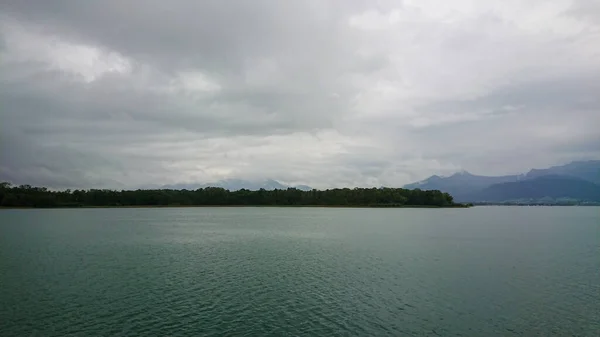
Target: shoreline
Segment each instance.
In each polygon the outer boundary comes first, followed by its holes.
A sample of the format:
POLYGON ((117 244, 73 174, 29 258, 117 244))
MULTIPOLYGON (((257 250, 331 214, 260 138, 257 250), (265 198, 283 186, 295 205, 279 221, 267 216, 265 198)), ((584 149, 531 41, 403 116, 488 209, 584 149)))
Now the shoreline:
POLYGON ((423 205, 390 206, 379 206, 343 205, 135 205, 113 206, 108 205, 106 206, 73 206, 37 207, 8 207, 0 206, 0 210, 4 209, 9 210, 21 209, 25 210, 38 209, 99 209, 108 208, 112 209, 123 208, 351 208, 372 209, 417 208, 438 209, 461 208, 470 208, 474 206, 470 205, 439 206, 423 205))

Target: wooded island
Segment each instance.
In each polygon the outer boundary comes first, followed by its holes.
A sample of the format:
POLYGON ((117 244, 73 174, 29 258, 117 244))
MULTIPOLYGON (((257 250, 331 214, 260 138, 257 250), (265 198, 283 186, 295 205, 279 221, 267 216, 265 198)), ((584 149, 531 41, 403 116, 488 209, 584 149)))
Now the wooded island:
POLYGON ((99 189, 54 191, 43 187, 33 187, 29 185, 12 186, 8 183, 0 183, 0 207, 31 207, 35 208, 66 207, 108 207, 131 206, 298 206, 363 207, 465 207, 469 205, 454 203, 452 195, 435 190, 429 190, 393 188, 348 188, 304 191, 295 188, 268 190, 261 189, 254 191, 244 189, 232 191, 217 187, 210 187, 193 190, 154 189, 118 190, 99 189))

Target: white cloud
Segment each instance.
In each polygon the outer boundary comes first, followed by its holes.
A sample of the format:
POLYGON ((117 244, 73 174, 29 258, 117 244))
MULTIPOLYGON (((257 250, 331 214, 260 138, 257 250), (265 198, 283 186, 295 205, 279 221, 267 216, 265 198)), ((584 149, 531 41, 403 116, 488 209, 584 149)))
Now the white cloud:
POLYGON ((224 178, 273 179, 319 187, 355 185, 400 185, 437 173, 446 174, 463 168, 477 173, 503 174, 598 155, 597 135, 600 83, 600 28, 592 1, 444 1, 426 0, 418 1, 288 2, 254 1, 226 9, 222 5, 183 0, 161 3, 107 1, 100 3, 60 0, 50 5, 42 1, 0 4, 0 73, 2 151, 0 155, 0 178, 60 186, 136 186, 182 182, 206 182, 224 178))
POLYGON ((2 24, 2 33, 7 51, 3 53, 2 62, 4 68, 18 66, 24 63, 28 68, 37 65, 44 71, 56 71, 71 75, 87 83, 92 82, 105 75, 113 73, 124 74, 130 73, 132 69, 132 62, 115 51, 107 51, 95 46, 75 43, 63 40, 58 36, 46 35, 37 27, 27 27, 8 19, 6 23, 2 24))
POLYGON ((176 90, 181 90, 187 93, 204 93, 208 92, 217 91, 221 89, 220 85, 211 80, 208 76, 200 71, 192 70, 194 71, 190 71, 180 72, 176 78, 171 82, 172 87, 176 90))

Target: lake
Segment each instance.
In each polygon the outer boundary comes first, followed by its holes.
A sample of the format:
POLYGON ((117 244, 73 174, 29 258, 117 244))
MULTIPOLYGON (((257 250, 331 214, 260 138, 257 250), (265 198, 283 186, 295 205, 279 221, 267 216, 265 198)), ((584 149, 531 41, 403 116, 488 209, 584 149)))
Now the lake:
POLYGON ((248 208, 157 208, 0 210, 0 336, 404 336, 598 336, 600 332, 600 207, 478 207, 464 209, 248 208))

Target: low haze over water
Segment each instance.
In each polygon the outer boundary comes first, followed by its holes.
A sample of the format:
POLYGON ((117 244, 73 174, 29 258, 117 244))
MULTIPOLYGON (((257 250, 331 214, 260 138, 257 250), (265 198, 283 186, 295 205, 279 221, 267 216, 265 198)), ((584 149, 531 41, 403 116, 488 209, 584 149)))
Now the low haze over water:
POLYGON ((600 329, 600 207, 477 207, 469 209, 347 209, 325 208, 217 208, 0 210, 0 336, 267 336, 598 336, 600 329))

